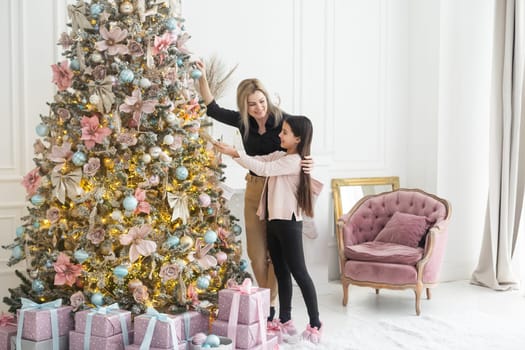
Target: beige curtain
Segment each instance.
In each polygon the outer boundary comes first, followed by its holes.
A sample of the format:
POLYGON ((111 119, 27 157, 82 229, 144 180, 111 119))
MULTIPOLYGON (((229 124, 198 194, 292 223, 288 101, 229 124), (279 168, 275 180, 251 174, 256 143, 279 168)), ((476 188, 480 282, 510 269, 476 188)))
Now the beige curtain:
POLYGON ((525 117, 524 78, 525 56, 524 48, 525 40, 525 0, 495 0, 493 61, 490 122, 489 194, 482 245, 478 265, 472 276, 472 283, 500 290, 518 288, 519 280, 512 270, 512 261, 514 256, 519 229, 524 197, 525 165, 525 117))

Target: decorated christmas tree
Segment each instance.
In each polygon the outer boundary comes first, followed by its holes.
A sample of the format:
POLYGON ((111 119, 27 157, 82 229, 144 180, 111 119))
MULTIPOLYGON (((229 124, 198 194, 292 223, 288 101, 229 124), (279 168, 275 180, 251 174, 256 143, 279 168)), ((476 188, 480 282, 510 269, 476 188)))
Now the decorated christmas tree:
POLYGON ((23 178, 29 203, 27 216, 23 217, 14 242, 3 247, 12 250, 9 266, 26 260, 26 272, 16 271, 22 282, 5 300, 12 312, 19 307, 21 296, 40 302, 62 298, 65 303, 77 307, 117 303, 136 314, 144 312, 148 306, 167 312, 182 311, 189 307, 212 309, 216 306, 216 292, 232 280, 241 281, 245 276, 245 262, 241 260, 240 228, 226 206, 227 192, 222 182, 223 168, 201 124, 205 113, 193 84, 202 74, 195 67, 186 45, 189 37, 180 13, 180 2, 175 0, 79 0, 68 7, 70 30, 62 34, 58 43, 63 49, 64 60, 52 65, 53 82, 58 90, 36 130, 38 137, 34 145, 36 167, 23 178))

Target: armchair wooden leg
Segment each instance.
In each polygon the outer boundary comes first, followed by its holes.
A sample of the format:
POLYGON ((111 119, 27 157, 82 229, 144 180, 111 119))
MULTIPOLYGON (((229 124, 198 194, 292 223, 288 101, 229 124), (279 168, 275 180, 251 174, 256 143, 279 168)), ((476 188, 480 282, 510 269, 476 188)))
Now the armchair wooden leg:
POLYGON ((379 293, 379 289, 375 289, 376 295, 380 294, 379 293))
POLYGON ((420 313, 420 303, 421 295, 423 287, 422 284, 417 283, 415 290, 415 294, 416 300, 415 299, 416 307, 416 313, 419 317, 420 313))
POLYGON ((343 293, 343 303, 342 301, 343 306, 346 306, 348 301, 348 293, 349 285, 350 283, 343 280, 342 279, 343 293))
POLYGON ((432 299, 431 298, 431 292, 430 288, 426 288, 427 301, 428 300, 432 299))

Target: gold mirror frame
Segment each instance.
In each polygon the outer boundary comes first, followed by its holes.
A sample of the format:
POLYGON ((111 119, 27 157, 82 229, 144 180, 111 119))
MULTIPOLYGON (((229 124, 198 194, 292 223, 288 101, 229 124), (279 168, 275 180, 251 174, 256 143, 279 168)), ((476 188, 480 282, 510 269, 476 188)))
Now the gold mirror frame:
POLYGON ((354 203, 350 203, 349 208, 345 208, 346 211, 344 212, 341 190, 346 187, 361 187, 362 193, 362 197, 369 194, 375 194, 391 190, 399 189, 399 176, 392 176, 390 177, 378 177, 356 178, 335 178, 331 180, 331 186, 333 195, 335 227, 337 227, 337 222, 342 215, 350 210, 360 198, 357 198, 354 203))

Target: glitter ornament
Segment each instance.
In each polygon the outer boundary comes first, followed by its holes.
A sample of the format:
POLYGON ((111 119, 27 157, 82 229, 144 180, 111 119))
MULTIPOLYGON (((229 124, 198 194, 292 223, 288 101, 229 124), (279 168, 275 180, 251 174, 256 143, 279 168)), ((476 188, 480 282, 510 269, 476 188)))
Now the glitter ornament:
POLYGON ((200 289, 204 290, 208 288, 210 283, 210 279, 208 277, 204 276, 199 276, 197 280, 197 287, 200 289))
POLYGON ((134 72, 128 69, 125 69, 121 71, 119 75, 119 81, 123 83, 128 83, 132 82, 134 78, 134 72))
POLYGON ((116 221, 119 222, 122 220, 123 216, 121 211, 119 210, 114 210, 111 214, 111 218, 116 221))
POLYGON ((40 194, 36 194, 32 196, 30 201, 31 201, 32 204, 38 207, 39 206, 41 206, 45 201, 45 197, 40 194))
POLYGON ((234 224, 232 228, 233 233, 237 236, 241 234, 242 232, 242 228, 238 224, 234 224))
POLYGON ((245 259, 241 259, 239 263, 240 267, 241 270, 244 271, 248 268, 248 264, 246 260, 245 259))
POLYGON ((146 89, 150 87, 151 85, 151 81, 149 79, 145 78, 141 78, 139 82, 139 86, 142 88, 146 89))
POLYGON ((150 154, 152 158, 158 158, 162 152, 162 149, 160 147, 156 146, 149 148, 149 154, 150 154))
POLYGON ((138 204, 138 200, 133 196, 127 196, 123 201, 123 207, 128 211, 134 211, 136 208, 138 204))
POLYGON ((175 173, 176 178, 181 181, 187 179, 187 178, 189 175, 188 169, 184 166, 180 166, 176 168, 175 173))
POLYGON ((39 294, 44 291, 45 287, 44 282, 38 279, 36 279, 32 281, 32 290, 38 294, 39 294))
POLYGON ((166 246, 169 248, 173 248, 178 246, 180 242, 180 239, 176 236, 170 236, 166 241, 166 246))
POLYGON ((168 113, 166 116, 166 120, 168 124, 173 125, 177 122, 177 116, 173 113, 168 113))
POLYGON ((150 154, 144 154, 141 159, 142 159, 143 162, 147 164, 151 162, 152 158, 150 154))
POLYGON ((225 252, 221 251, 218 251, 215 256, 219 265, 222 265, 227 259, 227 254, 225 252))
POLYGON ((98 16, 102 13, 103 9, 103 6, 100 4, 99 4, 95 3, 97 4, 92 4, 90 8, 90 12, 93 17, 98 18, 98 16))
POLYGON ((127 266, 123 265, 118 265, 120 266, 116 266, 113 270, 113 273, 116 277, 121 278, 125 277, 128 273, 128 269, 127 266))
POLYGON ((70 61, 70 69, 75 70, 73 71, 78 71, 80 69, 80 65, 78 60, 76 59, 74 59, 70 61))
POLYGON ((128 15, 134 12, 134 8, 132 3, 128 1, 123 1, 125 2, 122 2, 119 8, 121 13, 124 14, 128 15))
POLYGON ((17 245, 12 250, 12 257, 15 259, 21 259, 23 255, 23 250, 21 246, 17 245))
POLYGON ((104 303, 104 298, 102 294, 98 293, 94 293, 91 297, 90 299, 92 304, 96 305, 97 306, 102 306, 104 303))
POLYGON ((99 52, 95 52, 91 54, 90 58, 91 62, 95 63, 99 63, 102 62, 103 58, 103 57, 99 52))
POLYGON ((87 159, 87 158, 86 154, 80 151, 78 151, 74 153, 72 157, 72 162, 77 166, 81 166, 86 163, 87 159))
POLYGON ((201 193, 198 198, 199 200, 199 205, 202 207, 208 207, 211 203, 211 199, 209 195, 205 193, 201 193))
POLYGON ((212 230, 208 230, 205 234, 204 237, 204 241, 209 244, 215 243, 218 237, 216 232, 212 230))
POLYGON ((79 263, 83 263, 85 261, 89 258, 89 255, 85 250, 81 249, 80 250, 76 250, 74 253, 74 257, 79 263))
POLYGON ((38 136, 43 137, 44 137, 48 136, 49 132, 49 127, 46 125, 41 123, 36 126, 35 130, 38 136))
POLYGON ((194 243, 193 239, 189 236, 185 235, 180 238, 180 244, 183 249, 188 249, 192 247, 194 243))
POLYGON ((94 94, 89 97, 89 99, 90 103, 94 105, 97 105, 101 100, 99 96, 95 94, 94 94))
POLYGON ((169 145, 173 144, 174 140, 175 140, 173 135, 169 134, 168 134, 164 136, 163 140, 163 144, 168 145, 169 145))
POLYGON ((172 31, 176 29, 177 29, 177 21, 176 19, 171 17, 166 20, 165 25, 168 30, 172 31))

